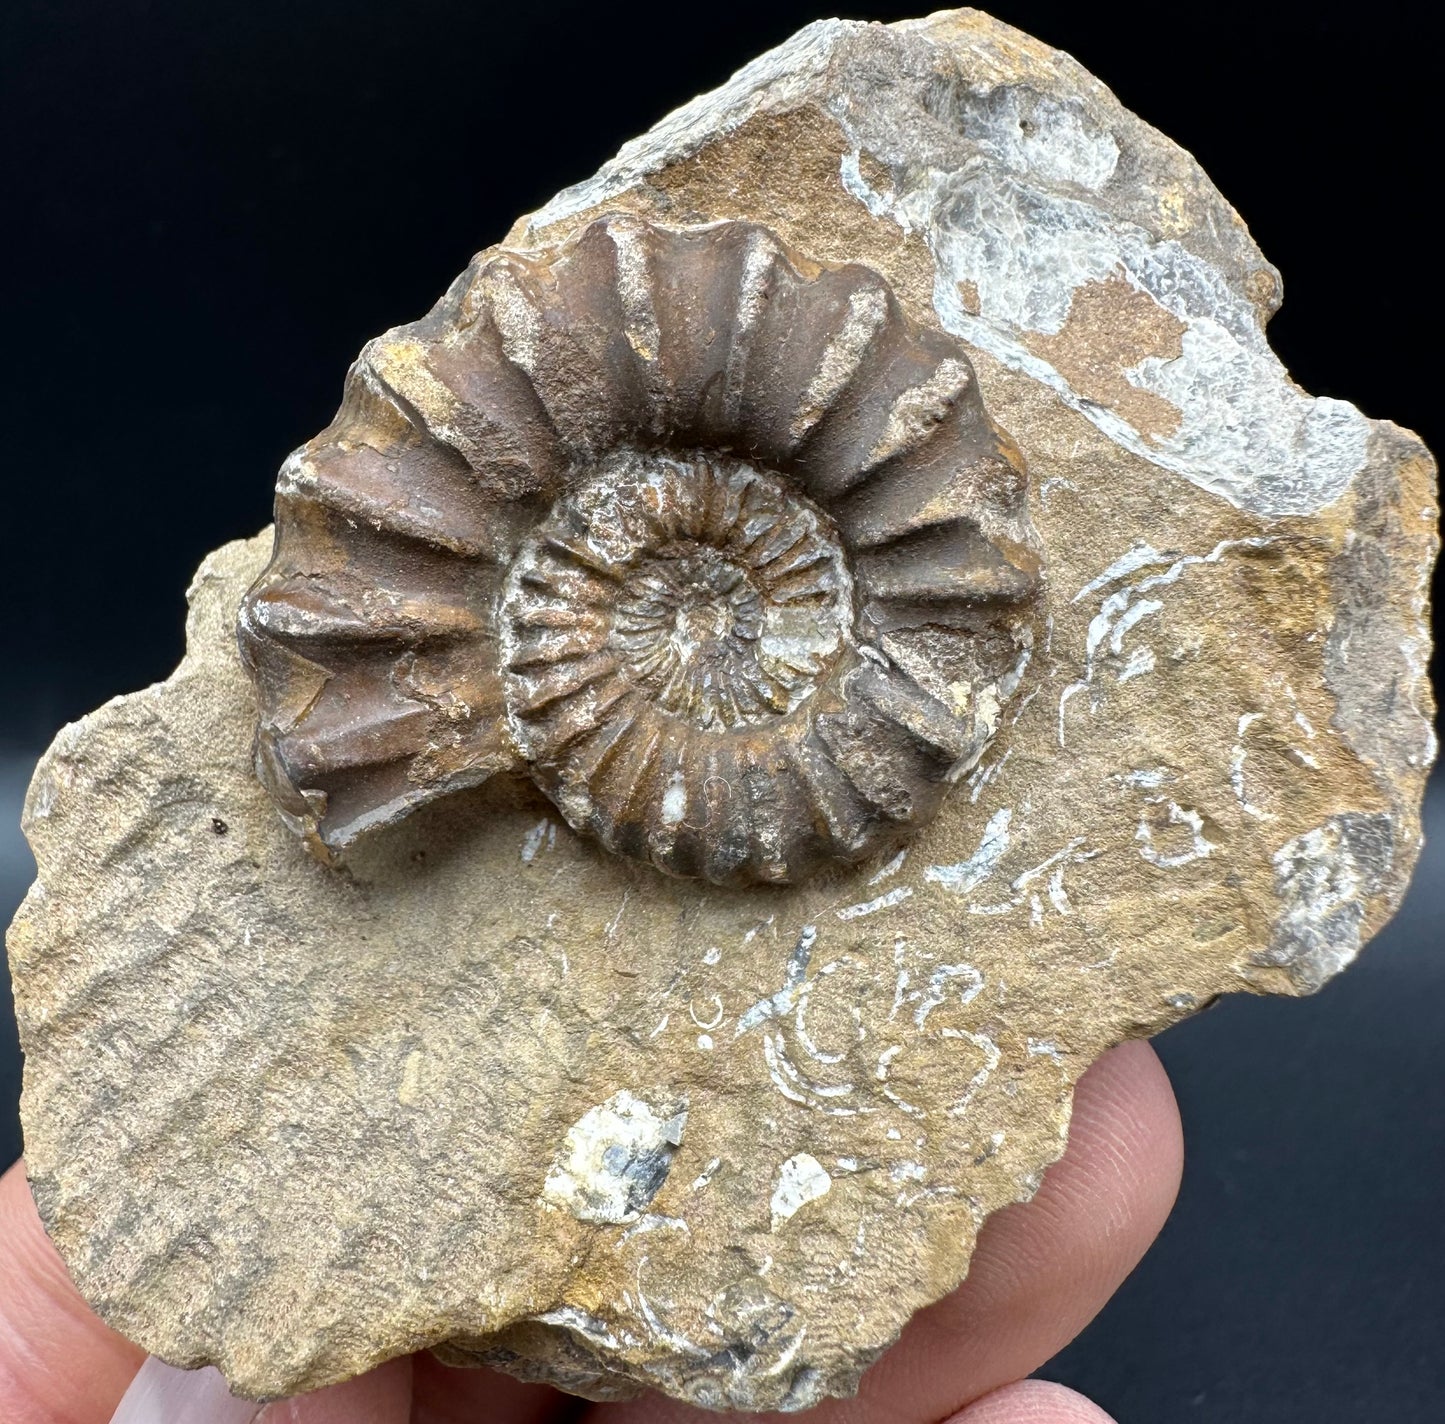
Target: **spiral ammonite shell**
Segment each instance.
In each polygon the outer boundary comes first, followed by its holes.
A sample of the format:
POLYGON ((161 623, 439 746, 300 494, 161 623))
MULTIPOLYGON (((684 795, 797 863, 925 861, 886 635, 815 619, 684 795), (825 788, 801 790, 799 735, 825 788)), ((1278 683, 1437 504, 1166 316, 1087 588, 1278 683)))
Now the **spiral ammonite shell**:
POLYGON ((1026 476, 1015 446, 988 418, 962 345, 907 318, 885 280, 865 266, 813 263, 755 224, 728 222, 675 229, 612 215, 554 249, 483 253, 425 319, 371 342, 351 371, 336 422, 285 464, 278 484, 274 559, 242 605, 240 643, 259 692, 258 771, 289 822, 323 855, 427 801, 499 773, 528 774, 578 831, 670 873, 729 883, 794 881, 827 864, 857 862, 923 824, 991 739, 1027 660, 1042 557, 1026 512, 1026 476))

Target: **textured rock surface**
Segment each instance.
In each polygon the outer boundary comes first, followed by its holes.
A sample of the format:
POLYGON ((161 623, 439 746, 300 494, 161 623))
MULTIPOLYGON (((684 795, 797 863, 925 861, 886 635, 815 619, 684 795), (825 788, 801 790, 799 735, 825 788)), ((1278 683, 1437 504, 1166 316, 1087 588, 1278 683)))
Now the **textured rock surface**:
POLYGON ((317 1386, 425 1344, 602 1396, 650 1385, 714 1406, 799 1407, 846 1389, 913 1311, 957 1284, 986 1215, 1031 1191, 1064 1144, 1072 1083, 1106 1045, 1160 1029, 1225 991, 1309 992, 1349 962, 1397 904, 1418 850, 1418 803, 1432 748, 1423 610, 1435 521, 1433 465, 1413 436, 1293 387, 1264 342, 1279 280, 1194 161, 1130 114, 1068 58, 971 11, 888 28, 824 21, 673 117, 512 231, 510 245, 555 243, 607 210, 668 222, 757 219, 820 260, 860 261, 884 275, 912 318, 966 340, 990 411, 1022 447, 1048 570, 1039 663, 982 762, 902 854, 785 889, 724 890, 665 878, 576 837, 538 792, 498 781, 429 806, 350 852, 344 871, 319 866, 281 823, 249 768, 255 705, 232 639, 238 600, 268 559, 265 537, 219 550, 196 579, 187 660, 167 684, 116 701, 62 733, 37 772, 26 815, 41 874, 9 936, 27 1064, 26 1147, 41 1212, 83 1291, 117 1327, 173 1362, 218 1362, 239 1389, 261 1396, 317 1386))

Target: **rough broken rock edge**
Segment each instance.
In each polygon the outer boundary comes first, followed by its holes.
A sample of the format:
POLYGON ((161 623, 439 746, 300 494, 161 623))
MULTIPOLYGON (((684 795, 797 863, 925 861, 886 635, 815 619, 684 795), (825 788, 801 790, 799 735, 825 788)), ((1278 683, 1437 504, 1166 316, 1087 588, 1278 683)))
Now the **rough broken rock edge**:
POLYGON ((315 1388, 422 1346, 606 1399, 650 1386, 709 1407, 798 1409, 848 1390, 914 1311, 957 1285, 986 1216, 1030 1194, 1063 1145, 1073 1082, 1110 1043, 1158 1031, 1225 991, 1308 993, 1349 962, 1396 908, 1419 850, 1419 801, 1432 755, 1425 590, 1436 549, 1433 463, 1414 436, 1292 385, 1263 339, 1279 279, 1193 160, 1130 113, 1068 57, 973 11, 888 26, 820 21, 671 117, 511 232, 511 245, 557 241, 603 210, 627 209, 662 222, 760 219, 813 258, 862 261, 882 272, 914 315, 970 342, 989 407, 1024 448, 1050 569, 1050 633, 1011 726, 905 855, 791 891, 719 894, 621 865, 578 839, 526 788, 487 787, 425 812, 358 851, 342 874, 315 865, 280 825, 249 771, 251 696, 233 649, 235 605, 267 557, 265 536, 217 551, 196 577, 186 659, 168 683, 117 700, 62 732, 38 768, 25 814, 40 873, 9 935, 27 1076, 23 1105, 30 1175, 44 1220, 81 1290, 113 1326, 174 1364, 218 1363, 238 1391, 261 1398, 315 1388))

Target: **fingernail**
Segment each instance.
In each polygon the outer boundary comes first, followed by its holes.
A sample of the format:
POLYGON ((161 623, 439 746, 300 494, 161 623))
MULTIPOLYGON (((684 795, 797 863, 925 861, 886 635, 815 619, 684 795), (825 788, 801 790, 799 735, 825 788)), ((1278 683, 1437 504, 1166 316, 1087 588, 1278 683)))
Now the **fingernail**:
POLYGON ((146 1361, 122 1399, 110 1424, 254 1424, 261 1408, 257 1403, 238 1399, 231 1394, 221 1374, 214 1367, 191 1371, 178 1370, 153 1357, 146 1361))

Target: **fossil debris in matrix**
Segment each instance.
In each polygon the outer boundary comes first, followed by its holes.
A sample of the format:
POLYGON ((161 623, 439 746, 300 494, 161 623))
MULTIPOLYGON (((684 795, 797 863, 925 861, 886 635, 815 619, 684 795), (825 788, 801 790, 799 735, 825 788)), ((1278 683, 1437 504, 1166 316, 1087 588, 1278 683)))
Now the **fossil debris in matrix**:
POLYGON ((603 1399, 651 1388, 715 1409, 799 1409, 850 1390, 914 1312, 958 1284, 987 1216, 1031 1194, 1063 1148, 1073 1084, 1109 1045, 1166 1027, 1226 991, 1309 993, 1348 964, 1397 906, 1414 864, 1432 740, 1425 596, 1436 549, 1434 464, 1415 436, 1294 386, 1265 341, 1279 279, 1201 169, 1066 56, 975 11, 885 26, 824 20, 674 114, 480 254, 427 315, 370 343, 346 379, 339 415, 282 468, 273 530, 216 551, 193 583, 186 659, 167 683, 112 702, 61 734, 38 768, 25 815, 40 874, 8 936, 25 1050, 27 1160, 41 1215, 80 1288, 112 1325, 168 1361, 219 1365, 236 1390, 261 1399, 322 1386, 419 1347, 603 1399))

